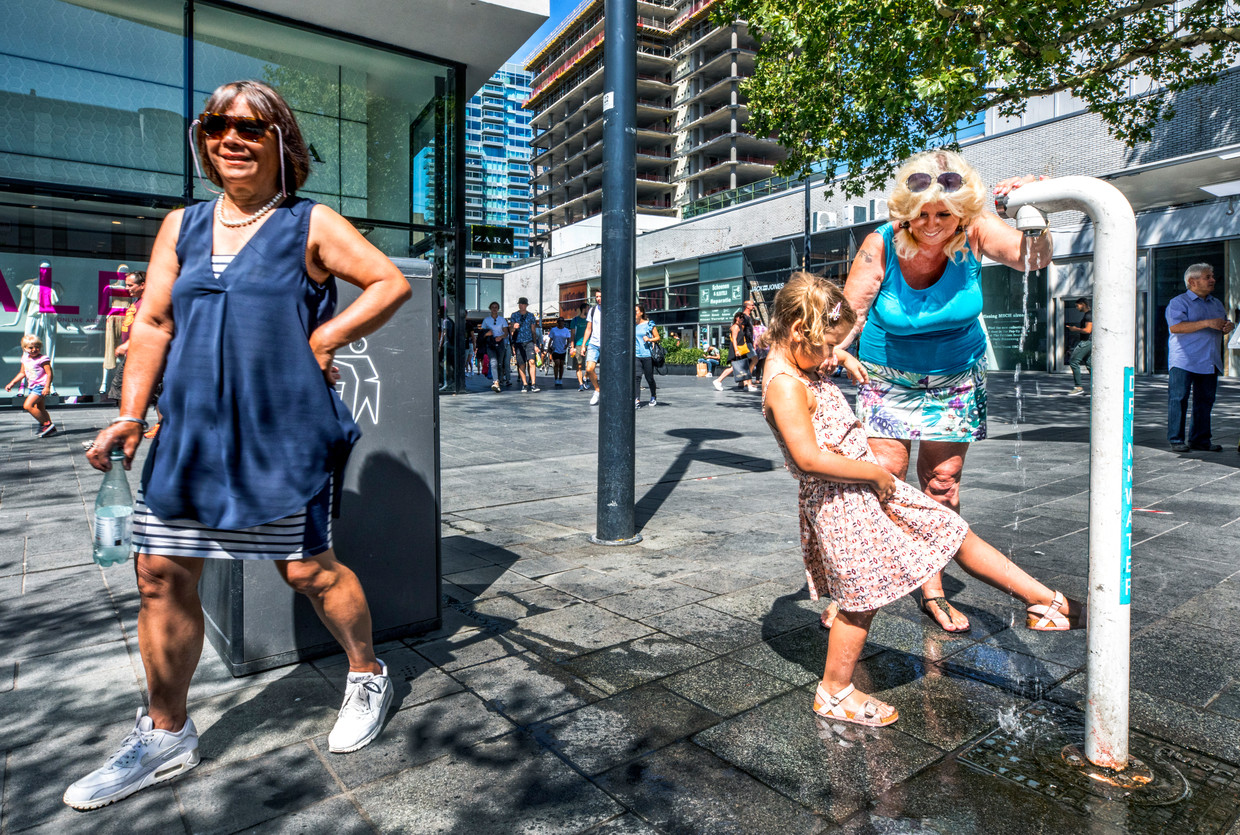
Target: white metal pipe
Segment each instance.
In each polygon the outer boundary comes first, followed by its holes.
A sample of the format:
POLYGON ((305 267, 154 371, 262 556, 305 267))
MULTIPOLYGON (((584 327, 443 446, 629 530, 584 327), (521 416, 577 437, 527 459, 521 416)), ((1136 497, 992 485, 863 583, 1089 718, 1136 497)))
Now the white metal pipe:
POLYGON ((1087 213, 1094 223, 1094 256, 1090 455, 1088 645, 1085 755, 1090 762, 1116 770, 1127 767, 1129 735, 1131 540, 1133 386, 1136 328, 1136 230, 1133 210, 1121 192, 1109 183, 1090 177, 1071 176, 1030 183, 1008 195, 1008 213, 1028 204, 1045 211, 1079 210, 1087 213))

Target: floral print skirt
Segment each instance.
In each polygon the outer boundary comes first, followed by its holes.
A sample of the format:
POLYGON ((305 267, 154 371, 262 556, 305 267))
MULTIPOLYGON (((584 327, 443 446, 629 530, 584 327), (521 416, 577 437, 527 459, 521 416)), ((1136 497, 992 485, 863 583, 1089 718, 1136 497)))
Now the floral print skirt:
POLYGON ((985 360, 964 371, 951 374, 922 374, 862 362, 870 381, 857 387, 856 414, 869 437, 909 440, 928 440, 966 443, 985 439, 987 435, 987 405, 985 360))

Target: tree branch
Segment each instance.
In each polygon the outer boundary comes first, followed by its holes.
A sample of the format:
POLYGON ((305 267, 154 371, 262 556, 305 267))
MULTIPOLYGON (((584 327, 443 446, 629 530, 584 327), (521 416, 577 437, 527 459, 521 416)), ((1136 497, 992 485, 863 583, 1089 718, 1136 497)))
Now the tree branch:
POLYGON ((1085 71, 1062 79, 1055 84, 1039 88, 1021 88, 1008 92, 986 89, 988 94, 979 107, 981 111, 1010 102, 1048 95, 1074 88, 1091 79, 1120 69, 1142 58, 1178 51, 1185 51, 1196 46, 1227 41, 1240 43, 1240 27, 1219 27, 1215 26, 1177 38, 1151 43, 1139 48, 1131 50, 1105 63, 1092 67, 1085 71))

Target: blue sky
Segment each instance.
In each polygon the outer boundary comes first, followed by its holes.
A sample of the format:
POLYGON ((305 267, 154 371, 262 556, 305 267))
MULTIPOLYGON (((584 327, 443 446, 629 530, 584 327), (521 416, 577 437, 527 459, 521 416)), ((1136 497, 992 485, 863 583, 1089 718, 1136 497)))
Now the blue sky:
POLYGON ((510 61, 522 64, 540 43, 580 4, 581 0, 550 0, 550 17, 512 57, 510 61))

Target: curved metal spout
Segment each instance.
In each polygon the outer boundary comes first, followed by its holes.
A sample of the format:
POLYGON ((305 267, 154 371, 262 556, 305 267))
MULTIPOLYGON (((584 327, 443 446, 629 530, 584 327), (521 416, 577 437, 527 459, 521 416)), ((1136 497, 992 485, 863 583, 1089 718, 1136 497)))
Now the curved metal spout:
POLYGON ((1029 183, 1008 194, 1009 214, 1026 205, 1046 211, 1082 210, 1094 221, 1094 290, 1091 371, 1091 419, 1088 638, 1086 726, 1085 755, 1092 763, 1118 770, 1127 767, 1130 666, 1130 609, 1133 369, 1136 340, 1136 226, 1131 206, 1115 186, 1092 177, 1072 176, 1029 183))

